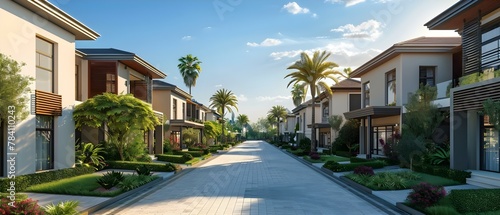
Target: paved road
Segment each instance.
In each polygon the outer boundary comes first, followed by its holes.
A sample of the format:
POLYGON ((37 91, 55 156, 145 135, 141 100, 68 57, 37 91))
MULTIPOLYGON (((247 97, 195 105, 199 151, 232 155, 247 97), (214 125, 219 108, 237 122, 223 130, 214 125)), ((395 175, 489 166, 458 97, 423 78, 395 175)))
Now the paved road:
POLYGON ((101 214, 137 215, 184 214, 288 214, 387 214, 307 166, 285 154, 267 143, 260 141, 247 141, 228 152, 175 179, 145 196, 125 203, 112 209, 108 208, 94 213, 101 214))

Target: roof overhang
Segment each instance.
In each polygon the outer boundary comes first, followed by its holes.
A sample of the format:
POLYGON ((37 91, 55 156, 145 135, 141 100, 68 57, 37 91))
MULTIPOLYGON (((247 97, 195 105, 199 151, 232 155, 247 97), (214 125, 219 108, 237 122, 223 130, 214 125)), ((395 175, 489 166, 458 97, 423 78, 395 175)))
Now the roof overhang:
POLYGON ((357 119, 366 118, 369 116, 372 118, 376 118, 392 116, 400 115, 401 113, 401 107, 399 106, 370 106, 372 107, 368 107, 344 113, 345 118, 348 119, 357 119))
POLYGON ((172 118, 169 122, 171 127, 181 127, 198 128, 204 128, 204 124, 196 122, 185 120, 172 120, 172 118))
POLYGON ((100 35, 96 32, 68 14, 49 2, 45 0, 11 0, 44 18, 58 26, 75 35, 75 40, 96 40, 100 35))
POLYGON ((142 74, 150 77, 155 79, 159 79, 166 78, 167 75, 144 60, 135 54, 132 53, 130 54, 84 54, 84 58, 87 60, 99 60, 114 61, 118 61, 142 74))
MULTIPOLYGON (((315 128, 329 128, 331 127, 329 123, 315 123, 315 128)), ((307 127, 310 128, 313 126, 310 124, 308 124, 307 127)))
POLYGON ((484 15, 489 13, 499 8, 500 6, 500 1, 494 0, 461 0, 425 24, 430 30, 462 30, 464 22, 467 22, 476 18, 480 15, 478 14, 484 15))

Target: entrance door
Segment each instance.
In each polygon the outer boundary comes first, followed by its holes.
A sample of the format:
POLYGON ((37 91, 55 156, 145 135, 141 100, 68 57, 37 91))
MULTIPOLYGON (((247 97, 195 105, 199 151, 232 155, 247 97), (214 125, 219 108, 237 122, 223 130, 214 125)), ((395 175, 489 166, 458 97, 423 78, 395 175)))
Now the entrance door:
POLYGON ((484 126, 483 131, 483 135, 481 147, 481 162, 481 169, 488 171, 500 172, 499 149, 499 132, 492 127, 488 126, 484 126))

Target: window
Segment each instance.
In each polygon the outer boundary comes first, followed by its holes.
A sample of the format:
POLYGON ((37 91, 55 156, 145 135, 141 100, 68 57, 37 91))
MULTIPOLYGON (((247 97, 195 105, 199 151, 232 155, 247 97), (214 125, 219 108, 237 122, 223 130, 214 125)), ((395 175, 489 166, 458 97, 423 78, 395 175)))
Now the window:
POLYGON ((180 119, 185 119, 186 117, 186 103, 182 103, 182 118, 180 119))
POLYGON ((177 100, 175 99, 173 99, 173 119, 177 119, 177 100))
POLYGON ((361 94, 349 94, 349 111, 351 111, 356 110, 361 108, 361 94))
POLYGON ((328 103, 324 103, 323 105, 322 116, 322 122, 328 122, 329 112, 329 106, 328 106, 329 104, 328 103))
POLYGON ((364 107, 368 107, 370 104, 370 82, 367 82, 363 84, 363 93, 364 107))
POLYGON ((426 86, 424 85, 431 86, 435 86, 435 73, 436 67, 432 66, 420 66, 419 69, 419 86, 421 85, 426 86))
POLYGON ((389 105, 395 105, 396 103, 396 71, 394 70, 391 71, 386 73, 386 104, 389 105))
POLYGON ((54 135, 53 124, 53 117, 49 116, 37 115, 36 118, 36 171, 51 169, 53 169, 54 163, 54 159, 53 154, 54 150, 53 133, 54 135))
POLYGON ((115 74, 107 73, 106 76, 106 92, 113 93, 117 94, 116 85, 116 76, 115 74))
POLYGON ((489 69, 493 69, 495 70, 500 69, 500 22, 490 27, 484 29, 482 34, 481 41, 481 66, 482 70, 489 69))
POLYGON ((36 89, 39 90, 53 93, 53 44, 40 38, 36 38, 36 89))

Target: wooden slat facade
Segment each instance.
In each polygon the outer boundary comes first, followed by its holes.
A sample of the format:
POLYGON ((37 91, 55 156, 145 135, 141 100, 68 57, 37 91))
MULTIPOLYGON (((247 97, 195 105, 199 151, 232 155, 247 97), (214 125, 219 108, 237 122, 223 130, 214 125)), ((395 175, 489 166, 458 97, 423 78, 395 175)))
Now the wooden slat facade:
POLYGON ((36 90, 35 91, 35 113, 38 115, 62 116, 62 96, 60 95, 55 94, 47 92, 36 90))
POLYGON ((500 79, 496 79, 490 83, 485 84, 474 87, 468 88, 461 90, 455 91, 453 94, 453 111, 479 110, 483 108, 483 102, 488 99, 499 100, 500 98, 500 79))
POLYGON ((480 18, 475 19, 470 21, 464 24, 464 29, 462 35, 462 39, 463 67, 464 74, 470 74, 475 72, 479 72, 481 67, 480 57, 481 53, 481 27, 480 18))

